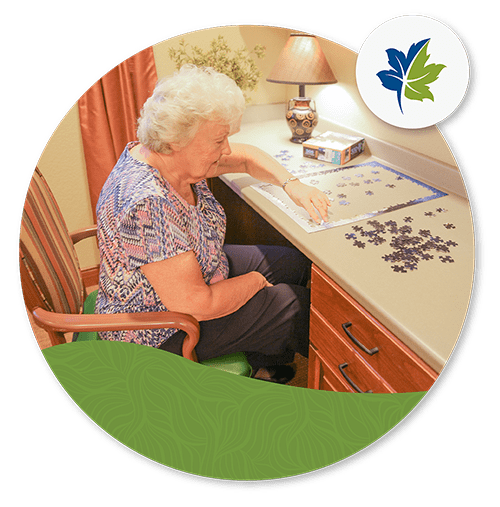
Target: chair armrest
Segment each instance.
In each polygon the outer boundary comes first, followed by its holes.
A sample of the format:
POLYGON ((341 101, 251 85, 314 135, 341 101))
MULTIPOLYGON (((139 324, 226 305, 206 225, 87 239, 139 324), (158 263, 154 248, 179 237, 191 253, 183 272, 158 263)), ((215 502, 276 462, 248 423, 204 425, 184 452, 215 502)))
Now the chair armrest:
POLYGON ((44 329, 58 332, 115 331, 146 329, 171 328, 181 329, 187 333, 183 346, 183 356, 193 361, 198 361, 194 349, 199 340, 200 328, 198 321, 190 315, 177 312, 153 312, 133 313, 99 314, 86 315, 82 314, 66 314, 50 312, 38 307, 32 311, 35 322, 44 329))
MULTIPOLYGON (((94 225, 74 231, 69 234, 71 240, 74 245, 84 239, 92 237, 96 237, 97 233, 97 225, 94 225)), ((85 287, 93 286, 98 284, 99 265, 93 267, 81 269, 81 273, 82 277, 85 287)))
POLYGON ((85 228, 79 229, 70 233, 70 237, 73 243, 74 244, 75 244, 84 239, 98 235, 97 234, 97 225, 93 225, 85 228))

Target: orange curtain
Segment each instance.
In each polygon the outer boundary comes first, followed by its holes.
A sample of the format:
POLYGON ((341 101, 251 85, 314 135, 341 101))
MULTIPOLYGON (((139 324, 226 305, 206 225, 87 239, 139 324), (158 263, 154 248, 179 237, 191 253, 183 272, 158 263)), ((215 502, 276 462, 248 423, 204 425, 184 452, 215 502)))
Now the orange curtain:
POLYGON ((86 162, 90 196, 94 219, 96 218, 96 205, 102 187, 127 143, 136 139, 136 122, 143 104, 152 93, 157 80, 156 69, 152 46, 126 60, 113 69, 91 87, 78 101, 84 153, 86 162))

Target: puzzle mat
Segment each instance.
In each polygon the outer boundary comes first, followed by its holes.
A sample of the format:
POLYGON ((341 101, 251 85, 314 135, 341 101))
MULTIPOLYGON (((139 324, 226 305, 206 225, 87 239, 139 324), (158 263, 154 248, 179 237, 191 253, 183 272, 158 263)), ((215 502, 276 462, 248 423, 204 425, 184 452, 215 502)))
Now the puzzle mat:
POLYGON ((330 198, 329 220, 318 225, 311 218, 306 210, 294 204, 282 188, 275 185, 262 183, 251 186, 283 211, 306 231, 310 233, 344 225, 447 195, 443 192, 395 170, 374 161, 366 163, 344 167, 331 166, 330 164, 302 159, 295 159, 284 150, 274 157, 291 173, 304 183, 315 186, 324 192, 330 198))

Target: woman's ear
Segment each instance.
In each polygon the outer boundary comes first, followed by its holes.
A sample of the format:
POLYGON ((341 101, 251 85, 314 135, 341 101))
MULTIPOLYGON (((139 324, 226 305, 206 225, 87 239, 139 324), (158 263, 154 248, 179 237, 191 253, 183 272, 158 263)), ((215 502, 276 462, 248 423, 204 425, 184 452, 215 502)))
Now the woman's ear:
POLYGON ((239 132, 240 131, 242 116, 242 114, 236 121, 230 124, 230 129, 229 136, 230 136, 239 132))

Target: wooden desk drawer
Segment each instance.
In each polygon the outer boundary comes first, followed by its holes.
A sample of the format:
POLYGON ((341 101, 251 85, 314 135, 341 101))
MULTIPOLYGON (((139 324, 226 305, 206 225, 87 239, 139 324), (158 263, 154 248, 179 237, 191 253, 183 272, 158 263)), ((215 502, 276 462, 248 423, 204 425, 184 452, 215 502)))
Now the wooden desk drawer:
POLYGON ((371 391, 374 393, 391 393, 395 392, 348 344, 341 339, 318 312, 313 309, 311 311, 310 334, 310 341, 312 345, 317 351, 322 361, 342 382, 352 387, 352 392, 364 392, 371 391))
POLYGON ((309 356, 308 361, 309 365, 308 378, 308 387, 311 389, 315 389, 339 392, 356 392, 347 383, 345 380, 339 379, 329 367, 325 360, 311 344, 309 350, 309 356))
POLYGON ((438 374, 381 324, 350 296, 314 265, 313 267, 311 291, 312 305, 323 317, 338 335, 344 339, 382 378, 386 380, 396 392, 412 392, 429 390, 438 374))

